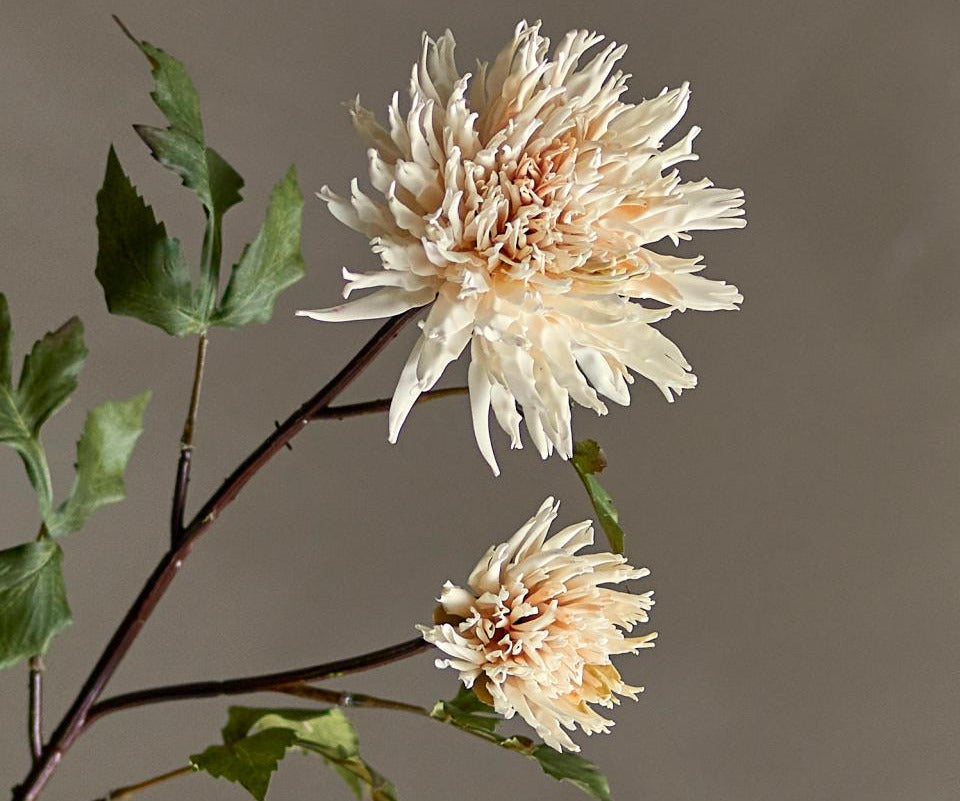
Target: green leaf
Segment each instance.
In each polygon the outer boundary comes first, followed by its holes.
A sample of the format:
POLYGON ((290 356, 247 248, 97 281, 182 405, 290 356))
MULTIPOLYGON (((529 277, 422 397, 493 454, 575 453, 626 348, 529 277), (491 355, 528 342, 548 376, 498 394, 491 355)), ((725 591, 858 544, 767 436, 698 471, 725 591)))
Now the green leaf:
POLYGON ((267 209, 265 221, 254 241, 245 248, 239 261, 234 267, 224 295, 212 319, 213 324, 226 327, 236 327, 252 322, 265 322, 270 319, 276 298, 282 291, 302 278, 304 274, 304 264, 301 252, 301 223, 303 200, 297 181, 295 168, 291 167, 282 181, 275 186, 267 209))
POLYGON ((11 364, 12 331, 7 299, 0 293, 0 440, 17 450, 25 465, 29 479, 38 496, 42 516, 46 519, 52 508, 53 497, 46 457, 39 436, 41 425, 65 404, 77 386, 77 376, 88 354, 83 339, 83 326, 77 318, 72 318, 57 330, 49 333, 35 343, 29 355, 25 358, 17 387, 12 385, 11 364))
POLYGON ((240 175, 218 154, 206 145, 205 141, 198 93, 184 65, 163 50, 143 40, 139 40, 117 20, 126 34, 149 60, 154 86, 151 96, 170 126, 165 129, 135 125, 135 129, 161 164, 179 175, 184 185, 195 192, 211 216, 219 219, 232 206, 241 201, 240 191, 244 182, 240 175))
POLYGON ((546 745, 521 736, 506 737, 495 731, 502 719, 494 710, 479 700, 471 690, 461 687, 456 697, 450 701, 438 701, 430 712, 431 717, 506 749, 520 753, 538 762, 543 771, 554 778, 571 782, 586 793, 602 801, 611 801, 608 781, 596 766, 577 754, 557 751, 546 745))
POLYGON ((77 377, 88 353, 83 341, 83 325, 75 316, 54 332, 48 333, 34 345, 29 355, 25 358, 16 394, 20 418, 31 434, 36 436, 44 422, 65 404, 77 386, 77 377))
POLYGON ((178 239, 167 239, 165 225, 156 221, 152 210, 141 198, 124 172, 112 146, 109 151, 104 184, 97 196, 99 244, 96 275, 104 290, 108 307, 111 313, 135 317, 160 328, 172 335, 181 336, 206 331, 206 322, 192 290, 189 269, 184 260, 178 239))
POLYGON ((537 760, 544 772, 558 780, 570 782, 586 793, 602 801, 611 801, 609 782, 596 766, 577 754, 568 752, 560 753, 545 745, 541 745, 534 750, 532 757, 537 760))
POLYGON ((190 759, 197 768, 242 784, 258 801, 262 801, 268 787, 270 776, 288 748, 293 748, 321 755, 360 797, 361 788, 366 788, 372 801, 396 801, 394 786, 360 757, 358 740, 351 722, 339 709, 324 710, 230 707, 228 721, 222 732, 225 745, 212 747, 190 759), (265 741, 257 740, 270 735, 265 741))
POLYGON ((211 746, 202 752, 191 756, 190 761, 197 769, 202 770, 217 778, 223 778, 241 785, 258 801, 263 801, 267 792, 271 775, 278 767, 279 763, 295 740, 295 734, 291 730, 273 728, 220 745, 211 746))
POLYGON ((149 147, 154 158, 164 166, 179 175, 184 185, 194 191, 210 214, 220 219, 228 209, 242 200, 240 189, 245 185, 242 177, 215 151, 192 138, 184 132, 173 128, 164 129, 137 124, 135 130, 149 147))
MULTIPOLYGON (((439 701, 430 712, 431 717, 455 725, 460 728, 482 736, 495 733, 498 726, 502 719, 493 709, 479 700, 473 691, 461 686, 456 697, 449 701, 439 701)), ((493 742, 499 742, 499 737, 489 738, 493 742)))
POLYGON ((572 462, 588 493, 600 524, 604 531, 614 553, 623 554, 625 545, 625 534, 619 523, 618 513, 609 494, 596 477, 607 465, 605 455, 597 442, 589 439, 580 441, 575 444, 572 462))
POLYGON ((100 507, 123 500, 125 496, 124 471, 143 428, 143 417, 151 392, 146 392, 127 401, 106 402, 96 407, 88 414, 82 435, 77 444, 76 477, 69 497, 58 509, 49 528, 50 535, 57 536, 81 529, 89 516, 100 507))
POLYGON ((40 540, 0 551, 0 668, 6 668, 22 660, 45 653, 53 637, 72 621, 62 573, 62 552, 58 544, 49 540, 40 540))

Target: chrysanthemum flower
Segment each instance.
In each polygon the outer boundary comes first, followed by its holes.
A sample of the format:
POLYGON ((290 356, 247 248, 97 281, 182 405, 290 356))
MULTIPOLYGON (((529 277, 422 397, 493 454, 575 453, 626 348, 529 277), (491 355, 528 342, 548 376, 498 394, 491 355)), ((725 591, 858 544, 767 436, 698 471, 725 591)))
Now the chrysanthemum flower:
POLYGON ((489 409, 519 448, 521 418, 543 458, 556 449, 565 459, 572 455, 570 400, 604 414, 607 410, 598 393, 619 404, 629 405, 633 371, 653 381, 669 400, 696 382, 679 348, 650 325, 676 311, 734 309, 742 299, 735 286, 701 277, 702 261, 657 253, 648 247, 663 240, 689 239, 689 231, 743 227, 742 191, 715 188, 708 179, 683 183, 674 165, 697 158, 691 150, 697 127, 666 148, 662 142, 685 113, 690 93, 687 84, 636 104, 621 102, 629 76, 613 68, 627 48, 610 43, 583 65, 580 58, 604 38, 588 31, 570 31, 551 54, 538 24, 521 23, 492 66, 480 64, 476 78, 458 72, 454 58, 455 41, 449 30, 435 42, 426 37, 410 83, 411 107, 405 116, 394 94, 386 130, 357 102, 350 107, 355 126, 368 144, 370 183, 385 199, 375 202, 353 181, 349 200, 324 187, 320 195, 338 220, 369 237, 384 269, 360 274, 344 269, 346 298, 355 290, 376 290, 359 299, 328 309, 299 313, 319 320, 340 321, 387 317, 415 307, 431 306, 420 337, 402 372, 390 412, 389 435, 393 442, 419 394, 433 387, 447 366, 470 345, 469 386, 476 439, 487 462, 498 472, 488 429, 489 409))
POLYGON ((638 637, 624 636, 635 624, 647 622, 653 593, 631 594, 602 586, 645 577, 650 571, 631 567, 621 555, 576 553, 594 540, 590 520, 570 526, 546 538, 559 506, 549 497, 534 516, 505 543, 490 548, 469 577, 467 590, 447 582, 443 587, 434 627, 418 626, 425 640, 448 655, 436 661, 437 667, 457 669, 463 684, 508 719, 518 713, 554 749, 580 750, 565 731, 579 727, 588 734, 607 732, 612 724, 589 705, 596 704, 609 708, 618 703, 617 694, 635 699, 642 688, 626 685, 609 657, 653 646, 654 633, 638 637))

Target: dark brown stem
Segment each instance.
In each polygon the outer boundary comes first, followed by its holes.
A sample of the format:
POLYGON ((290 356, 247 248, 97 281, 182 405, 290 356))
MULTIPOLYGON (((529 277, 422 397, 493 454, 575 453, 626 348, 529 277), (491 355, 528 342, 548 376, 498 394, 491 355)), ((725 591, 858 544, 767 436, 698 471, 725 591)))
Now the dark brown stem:
POLYGON ((87 715, 98 699, 145 623, 173 580, 193 545, 259 470, 295 436, 307 426, 315 412, 329 405, 373 360, 418 310, 410 310, 387 321, 333 379, 278 426, 231 474, 212 495, 184 530, 177 544, 163 556, 109 642, 78 695, 24 781, 14 792, 13 801, 35 801, 66 752, 83 730, 87 715))
POLYGON ((29 670, 28 734, 31 757, 34 762, 39 759, 43 746, 42 717, 42 693, 44 664, 41 657, 37 656, 30 659, 29 670))
POLYGON ((88 727, 105 715, 122 710, 145 705, 171 701, 244 694, 266 691, 286 690, 289 686, 368 670, 410 657, 422 652, 430 647, 421 637, 359 656, 322 664, 270 674, 223 680, 204 681, 157 687, 114 696, 94 705, 88 712, 84 728, 88 727))
MULTIPOLYGON (((383 413, 389 411, 392 401, 389 397, 360 403, 333 406, 320 410, 314 415, 313 419, 336 419, 341 420, 346 418, 376 413, 383 413)), ((468 393, 468 387, 462 386, 433 390, 422 393, 417 400, 417 404, 446 397, 468 393)))
POLYGON ((119 801, 127 798, 142 790, 149 788, 174 778, 195 772, 194 766, 185 766, 153 777, 140 782, 112 790, 96 801, 119 801))

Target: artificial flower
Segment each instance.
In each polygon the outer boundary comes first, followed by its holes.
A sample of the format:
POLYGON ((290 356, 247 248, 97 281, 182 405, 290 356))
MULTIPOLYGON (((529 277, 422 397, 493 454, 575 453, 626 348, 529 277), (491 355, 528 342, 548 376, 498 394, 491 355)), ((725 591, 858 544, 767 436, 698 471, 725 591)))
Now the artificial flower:
POLYGON ((520 420, 544 459, 556 449, 564 459, 572 456, 571 401, 605 415, 601 395, 618 404, 629 405, 632 371, 652 381, 668 400, 697 382, 679 348, 651 325, 677 311, 735 309, 742 298, 735 286, 701 276, 703 261, 651 250, 655 242, 688 240, 690 231, 743 227, 742 191, 715 187, 708 179, 684 182, 674 166, 698 158, 692 151, 697 126, 666 147, 664 140, 686 112, 690 92, 687 84, 634 104, 622 101, 630 76, 614 68, 627 47, 611 43, 586 57, 605 37, 583 30, 569 32, 552 52, 538 24, 522 23, 492 65, 480 64, 476 77, 458 72, 454 57, 455 40, 449 30, 435 42, 425 36, 421 56, 411 73, 409 110, 404 113, 395 93, 385 128, 357 101, 350 107, 355 126, 369 146, 369 179, 382 201, 367 196, 354 179, 348 199, 324 187, 320 195, 337 219, 368 237, 384 268, 363 274, 344 269, 346 298, 359 289, 372 292, 333 308, 298 312, 320 321, 343 321, 388 317, 416 307, 429 307, 420 337, 402 371, 389 415, 389 438, 393 443, 418 396, 433 387, 449 364, 470 348, 469 385, 474 431, 481 452, 495 473, 499 472, 489 433, 490 410, 515 447, 521 447, 520 420))
POLYGON ((635 699, 642 688, 625 684, 610 657, 653 646, 655 633, 632 637, 627 635, 637 623, 647 623, 653 593, 633 594, 605 586, 645 577, 650 571, 631 567, 623 556, 607 553, 577 553, 594 542, 591 521, 574 524, 548 537, 548 531, 557 514, 558 505, 549 497, 532 517, 507 542, 490 548, 471 574, 465 589, 448 582, 443 586, 434 626, 418 626, 425 640, 445 653, 436 666, 458 670, 462 683, 507 719, 519 714, 553 749, 580 751, 567 732, 578 727, 588 734, 607 732, 613 723, 590 706, 611 707, 619 702, 617 695, 635 699))

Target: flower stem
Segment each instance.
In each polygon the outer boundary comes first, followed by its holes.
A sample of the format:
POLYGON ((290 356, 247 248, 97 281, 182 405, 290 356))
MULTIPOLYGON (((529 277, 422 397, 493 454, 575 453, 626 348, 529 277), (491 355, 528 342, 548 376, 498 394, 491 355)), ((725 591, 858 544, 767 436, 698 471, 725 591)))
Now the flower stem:
POLYGON ((28 713, 28 734, 31 756, 34 762, 39 759, 43 746, 42 719, 42 694, 44 665, 41 657, 35 656, 29 660, 29 677, 28 686, 29 690, 28 713))
POLYGON ((419 637, 393 646, 358 656, 318 665, 268 674, 223 680, 214 680, 162 686, 114 696, 91 706, 85 720, 84 729, 105 715, 122 710, 145 705, 171 701, 244 694, 266 691, 290 692, 290 686, 372 669, 416 655, 427 649, 431 646, 419 637))
MULTIPOLYGON (((376 413, 388 412, 392 402, 392 398, 386 398, 359 403, 333 406, 320 410, 314 415, 312 419, 336 419, 341 420, 346 418, 376 413)), ((451 396, 465 394, 469 391, 467 386, 459 386, 428 391, 421 394, 415 402, 420 403, 451 396)))
POLYGON ((208 335, 204 332, 199 337, 192 389, 188 410, 180 442, 180 452, 177 467, 170 522, 171 547, 175 547, 183 535, 184 527, 184 516, 193 452, 193 439, 199 405, 208 344, 208 335))
POLYGON ((429 710, 422 706, 380 697, 346 691, 337 691, 316 687, 306 684, 297 684, 277 689, 282 693, 294 696, 323 702, 342 707, 369 708, 375 708, 409 712, 422 716, 430 716, 429 710))
POLYGON ((195 768, 191 765, 181 767, 176 769, 153 777, 140 782, 112 790, 96 801, 117 801, 128 798, 138 792, 177 777, 195 772, 195 768))
POLYGON ((76 698, 22 784, 14 792, 13 801, 35 801, 67 751, 83 730, 88 713, 99 698, 152 612, 169 587, 197 539, 205 532, 259 470, 295 436, 307 426, 315 413, 331 404, 374 359, 418 311, 414 309, 389 319, 333 379, 278 426, 230 475, 212 495, 184 530, 179 542, 163 556, 111 638, 76 698))

